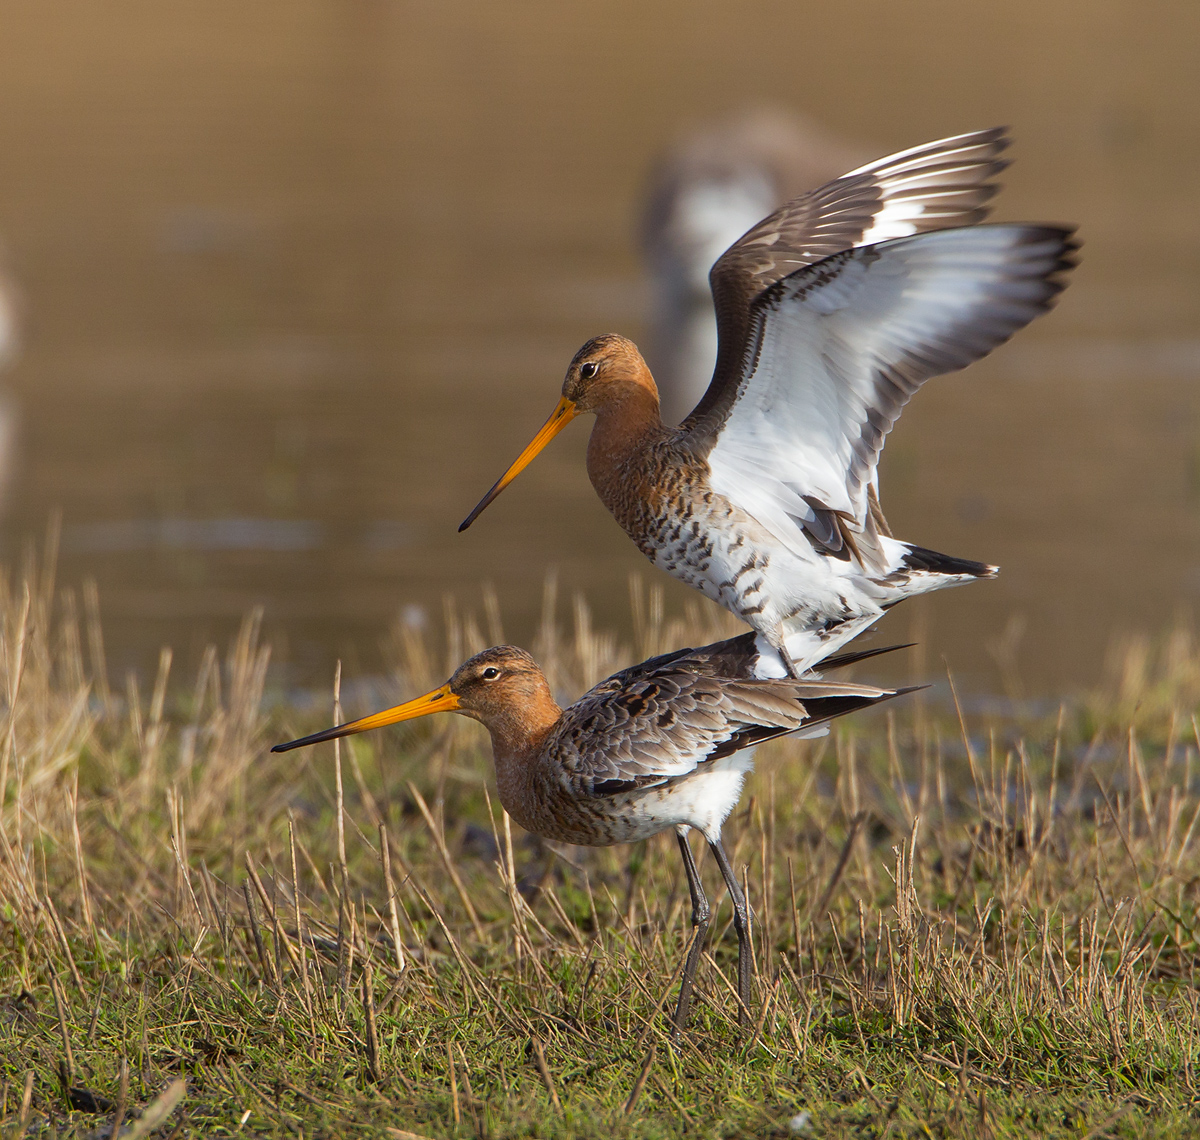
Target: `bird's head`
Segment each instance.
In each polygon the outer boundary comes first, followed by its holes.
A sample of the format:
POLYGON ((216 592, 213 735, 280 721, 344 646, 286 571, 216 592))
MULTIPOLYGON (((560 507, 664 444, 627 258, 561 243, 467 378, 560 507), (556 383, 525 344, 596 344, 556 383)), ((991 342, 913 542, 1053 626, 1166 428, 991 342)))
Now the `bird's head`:
POLYGON ((658 392, 651 374, 635 344, 619 334, 605 334, 589 341, 574 355, 563 383, 561 397, 555 409, 531 442, 471 512, 459 528, 460 532, 468 528, 483 511, 532 461, 574 417, 587 412, 597 413, 634 395, 651 396, 657 409, 658 392))
POLYGON ((571 403, 573 414, 598 411, 607 405, 623 398, 631 386, 653 391, 657 397, 657 390, 641 353, 632 341, 617 334, 606 334, 590 340, 576 353, 568 368, 562 389, 562 401, 571 403))
POLYGON ((548 709, 558 712, 541 669, 527 652, 515 646, 503 645, 485 650, 462 664, 445 684, 419 697, 387 710, 274 747, 274 753, 375 729, 445 711, 455 711, 482 722, 489 729, 536 718, 544 719, 548 709))

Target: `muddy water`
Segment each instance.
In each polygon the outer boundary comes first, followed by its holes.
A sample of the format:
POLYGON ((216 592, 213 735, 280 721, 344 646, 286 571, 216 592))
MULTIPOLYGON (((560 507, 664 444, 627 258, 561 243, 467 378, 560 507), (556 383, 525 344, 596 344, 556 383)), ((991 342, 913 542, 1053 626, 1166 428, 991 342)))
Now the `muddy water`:
POLYGON ((1018 143, 997 216, 1078 221, 1086 260, 1059 310, 967 374, 932 382, 907 411, 885 454, 882 497, 896 533, 941 550, 1002 564, 1000 580, 941 595, 886 619, 891 637, 922 630, 931 667, 943 657, 982 690, 999 684, 989 647, 1007 631, 1026 685, 1047 694, 1093 680, 1115 631, 1164 628, 1200 594, 1200 75, 1200 8, 1193 4, 1071 0, 948 7, 939 1, 731 5, 726 2, 462 4, 413 0, 92 6, 2 0, 0 15, 0 230, 24 297, 25 353, 4 379, 20 419, 1 537, 8 559, 61 508, 63 582, 96 577, 114 663, 144 667, 167 640, 187 658, 258 602, 296 682, 317 683, 340 654, 354 670, 377 668, 379 634, 402 606, 437 612, 446 590, 475 606, 481 579, 496 584, 512 638, 528 636, 546 568, 557 565, 564 589, 585 589, 606 624, 623 624, 629 572, 651 572, 594 498, 581 465, 586 425, 566 433, 465 536, 454 527, 551 409, 566 361, 588 335, 614 329, 641 336, 648 301, 631 236, 643 177, 652 155, 680 129, 732 108, 764 102, 795 108, 878 153, 998 121, 1012 124, 1018 143))

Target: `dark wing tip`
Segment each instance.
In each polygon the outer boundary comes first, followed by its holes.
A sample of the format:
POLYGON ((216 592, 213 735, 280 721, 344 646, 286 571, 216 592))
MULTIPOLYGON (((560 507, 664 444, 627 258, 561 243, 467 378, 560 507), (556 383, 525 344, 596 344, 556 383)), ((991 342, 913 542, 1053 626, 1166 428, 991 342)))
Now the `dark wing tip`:
POLYGON ((986 128, 981 131, 977 132, 982 141, 994 143, 1000 151, 1012 146, 1011 125, 1001 125, 990 128, 986 128))
POLYGON ((1025 245, 1033 245, 1042 242, 1057 242, 1059 247, 1054 257, 1054 263, 1043 276, 1047 284, 1053 288, 1056 294, 1066 287, 1066 275, 1078 265, 1080 259, 1078 255, 1083 243, 1077 233, 1077 227, 1071 224, 1035 223, 1026 227, 1025 245))
POLYGON ((872 707, 879 704, 932 687, 928 683, 914 685, 904 686, 889 690, 884 690, 880 696, 868 700, 864 703, 863 708, 872 707))
POLYGON ((879 647, 848 652, 832 656, 817 663, 812 667, 816 670, 824 670, 842 668, 878 656, 913 647, 918 643, 913 642, 896 644, 879 647))
MULTIPOLYGON (((960 147, 965 146, 990 146, 997 155, 1012 146, 1011 127, 1007 125, 1000 125, 956 136, 950 136, 938 142, 929 144, 931 148, 939 145, 949 150, 953 148, 951 144, 956 144, 960 147)), ((1012 160, 1004 160, 1006 165, 1012 160)))
POLYGON ((1061 236, 1064 244, 1064 257, 1070 259, 1070 265, 1074 266, 1078 260, 1075 256, 1084 244, 1083 239, 1078 236, 1077 226, 1072 225, 1062 225, 1055 227, 1061 236))

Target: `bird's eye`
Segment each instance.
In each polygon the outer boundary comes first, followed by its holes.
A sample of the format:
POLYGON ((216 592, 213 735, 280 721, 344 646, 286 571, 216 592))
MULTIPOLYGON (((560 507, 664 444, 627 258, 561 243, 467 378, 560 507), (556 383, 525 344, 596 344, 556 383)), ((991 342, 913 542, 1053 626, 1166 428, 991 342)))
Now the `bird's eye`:
POLYGON ((585 362, 580 369, 580 376, 584 379, 591 379, 595 377, 598 371, 598 364, 594 362, 585 362))
POLYGON ((499 669, 495 667, 488 667, 483 670, 481 675, 484 680, 493 680, 499 677, 500 673, 499 669))

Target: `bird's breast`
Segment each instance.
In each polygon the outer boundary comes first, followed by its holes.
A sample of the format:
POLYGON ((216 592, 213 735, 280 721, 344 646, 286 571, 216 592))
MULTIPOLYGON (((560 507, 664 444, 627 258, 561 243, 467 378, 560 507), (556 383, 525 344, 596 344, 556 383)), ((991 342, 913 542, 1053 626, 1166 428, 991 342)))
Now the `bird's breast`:
POLYGON ((660 543, 667 532, 692 521, 708 490, 706 466, 664 440, 652 440, 628 451, 589 449, 588 473, 599 497, 625 531, 646 552, 646 544, 660 543))

